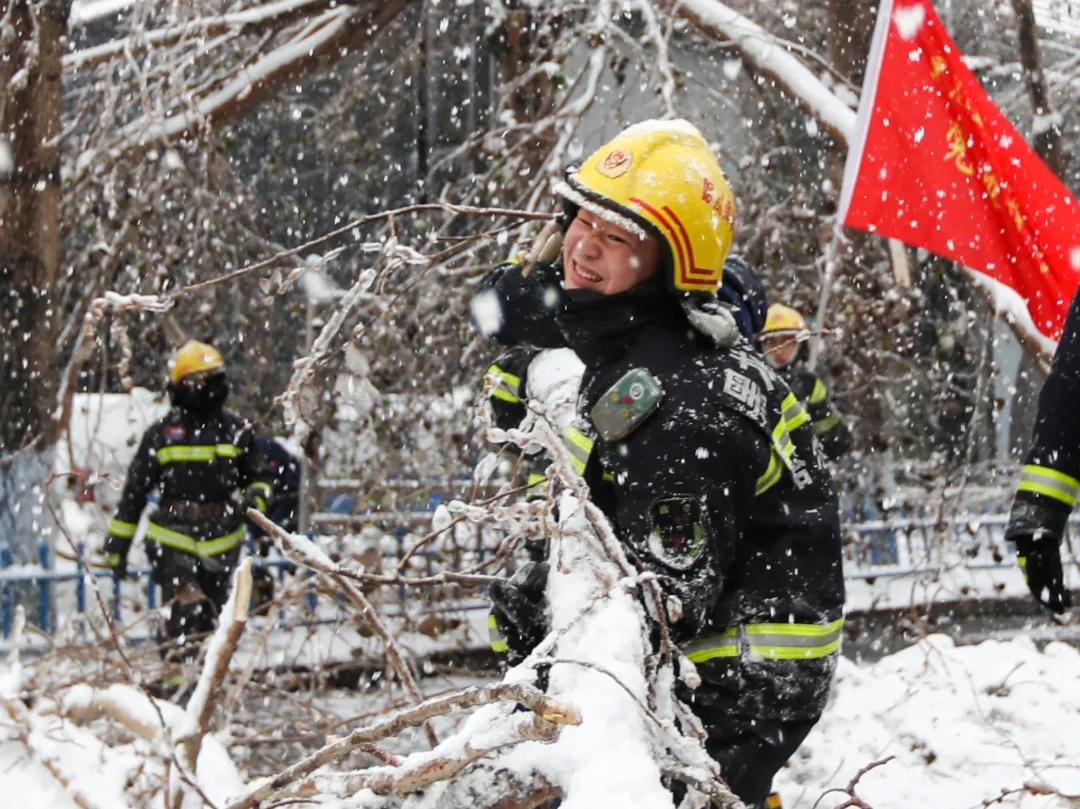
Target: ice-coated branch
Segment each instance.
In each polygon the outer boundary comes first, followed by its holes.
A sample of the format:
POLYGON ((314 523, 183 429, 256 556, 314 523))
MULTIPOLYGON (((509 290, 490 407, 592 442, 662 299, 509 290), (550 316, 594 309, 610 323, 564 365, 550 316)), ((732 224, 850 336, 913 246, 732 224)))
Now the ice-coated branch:
POLYGON ((217 696, 221 691, 231 660, 246 626, 252 590, 252 560, 247 557, 236 570, 229 599, 223 607, 218 626, 206 646, 205 659, 201 673, 186 709, 194 724, 195 732, 182 743, 186 769, 194 770, 203 738, 209 729, 210 720, 217 696))
MULTIPOLYGON (((344 788, 346 794, 353 794, 368 788, 378 795, 394 794, 401 798, 429 787, 437 782, 451 779, 471 764, 493 753, 527 741, 550 742, 558 736, 559 726, 533 713, 519 713, 513 715, 479 743, 451 739, 427 753, 411 755, 397 768, 380 768, 367 772, 350 774, 342 780, 336 779, 338 789, 344 788)), ((302 795, 320 791, 317 778, 313 783, 305 784, 297 793, 302 795)))
POLYGON ((321 767, 340 759, 359 746, 395 735, 408 728, 422 725, 432 718, 457 710, 498 702, 514 702, 525 706, 542 719, 555 725, 579 724, 582 719, 575 709, 548 697, 533 686, 523 683, 508 684, 501 683, 483 687, 474 687, 452 694, 430 699, 416 706, 399 711, 383 721, 354 730, 344 737, 329 744, 270 779, 241 799, 228 806, 227 809, 254 809, 277 792, 321 767))
MULTIPOLYGON (((307 537, 289 534, 255 509, 248 509, 248 517, 278 541, 284 553, 295 561, 331 577, 354 606, 371 629, 382 640, 390 665, 397 674, 409 696, 418 703, 423 699, 421 692, 410 667, 395 639, 383 624, 374 608, 362 592, 343 576, 339 566, 334 563, 307 537)), ((426 731, 430 743, 434 746, 438 742, 429 726, 426 731)))

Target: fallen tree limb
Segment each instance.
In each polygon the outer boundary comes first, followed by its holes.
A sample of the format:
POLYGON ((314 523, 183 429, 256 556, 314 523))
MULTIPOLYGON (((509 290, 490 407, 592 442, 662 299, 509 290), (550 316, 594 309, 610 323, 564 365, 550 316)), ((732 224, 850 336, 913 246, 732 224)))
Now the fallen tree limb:
POLYGON ((509 684, 501 683, 483 687, 473 687, 460 692, 431 699, 411 708, 400 711, 382 722, 356 729, 343 738, 329 744, 275 776, 239 800, 229 805, 226 809, 255 809, 262 802, 297 780, 310 774, 320 767, 337 760, 362 745, 394 735, 408 728, 421 726, 430 718, 445 714, 455 709, 475 707, 496 702, 511 701, 522 704, 541 718, 555 725, 580 724, 581 718, 576 709, 548 697, 531 685, 520 683, 509 684))

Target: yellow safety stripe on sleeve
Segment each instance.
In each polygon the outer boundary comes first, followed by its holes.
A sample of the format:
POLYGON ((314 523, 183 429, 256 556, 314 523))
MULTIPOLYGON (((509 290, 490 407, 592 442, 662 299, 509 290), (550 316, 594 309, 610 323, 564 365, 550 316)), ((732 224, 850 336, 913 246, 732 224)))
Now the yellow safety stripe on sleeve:
POLYGON ((838 412, 833 411, 830 415, 822 419, 813 422, 813 429, 816 435, 820 436, 826 434, 839 425, 841 418, 838 412))
POLYGON ((769 463, 767 469, 757 480, 755 488, 755 496, 760 496, 779 481, 782 475, 784 466, 775 449, 770 452, 769 463))
POLYGON ((719 634, 698 638, 690 642, 683 647, 683 652, 692 663, 701 663, 716 658, 722 658, 737 657, 739 653, 738 642, 738 628, 732 627, 719 634))
POLYGON ((239 545, 246 535, 246 527, 242 526, 230 533, 220 537, 204 540, 196 540, 190 536, 164 527, 151 522, 147 532, 147 537, 169 547, 199 556, 216 556, 231 550, 239 545))
POLYGON ((790 393, 784 400, 782 404, 782 414, 788 430, 792 431, 806 423, 810 420, 809 416, 805 409, 794 394, 790 393))
POLYGON ((257 481, 252 483, 247 487, 247 491, 253 491, 268 499, 272 497, 273 491, 271 484, 265 481, 257 481))
POLYGON ((731 627, 718 634, 695 639, 683 647, 683 651, 691 662, 698 663, 717 658, 728 658, 739 656, 740 629, 744 631, 750 655, 757 658, 794 660, 822 658, 836 652, 841 644, 844 618, 840 618, 828 624, 774 623, 748 624, 743 627, 731 627))
POLYGON ((114 518, 110 520, 108 528, 109 533, 119 538, 130 539, 134 537, 137 529, 137 524, 123 521, 114 518))
POLYGON ((508 645, 505 640, 498 625, 496 618, 493 614, 489 614, 488 619, 489 639, 492 650, 498 653, 503 653, 508 651, 508 645))
POLYGON ((816 404, 824 401, 827 397, 827 389, 826 387, 820 378, 815 378, 815 382, 808 400, 812 404, 816 404))
POLYGON ((564 443, 571 454, 574 470, 580 475, 584 475, 588 461, 595 443, 584 433, 571 425, 564 430, 562 435, 564 443))
POLYGON ((767 659, 781 659, 788 660, 821 658, 833 653, 840 647, 842 637, 843 617, 825 625, 790 623, 767 623, 746 625, 746 632, 751 655, 767 659))
POLYGON ((1051 468, 1035 465, 1024 465, 1018 487, 1018 491, 1035 493, 1049 497, 1065 504, 1071 508, 1075 507, 1080 497, 1080 481, 1066 474, 1051 468))
POLYGON ((520 396, 521 378, 502 369, 497 365, 493 364, 488 370, 487 374, 496 376, 499 380, 499 384, 492 394, 497 398, 512 403, 517 403, 521 401, 520 396))
POLYGON ((156 453, 159 463, 163 465, 175 462, 210 462, 219 457, 226 458, 233 458, 243 456, 243 451, 239 446, 231 444, 218 444, 216 445, 173 445, 160 448, 156 453))
POLYGON ((527 487, 531 488, 539 486, 543 484, 547 481, 547 477, 541 473, 530 473, 527 478, 527 487))
POLYGON ((774 428, 772 434, 772 438, 774 450, 786 466, 790 466, 790 460, 794 453, 794 443, 788 430, 786 421, 782 416, 774 428))
POLYGON ((107 556, 107 563, 110 568, 115 568, 119 566, 123 560, 123 556, 119 553, 109 553, 107 556))

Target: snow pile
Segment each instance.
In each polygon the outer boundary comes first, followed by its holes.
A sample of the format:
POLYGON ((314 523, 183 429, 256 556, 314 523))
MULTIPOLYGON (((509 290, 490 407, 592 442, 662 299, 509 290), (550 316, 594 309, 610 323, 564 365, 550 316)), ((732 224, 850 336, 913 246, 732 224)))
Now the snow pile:
MULTIPOLYGON (((825 789, 845 787, 861 768, 892 755, 896 758, 864 774, 854 791, 873 809, 920 806, 962 809, 992 802, 1004 790, 1018 790, 1026 784, 1080 797, 1080 652, 1071 646, 1052 642, 1041 652, 1027 639, 957 647, 947 636, 936 635, 872 665, 860 666, 842 658, 833 698, 823 718, 775 782, 789 807, 812 807, 825 789)), ((1019 793, 1005 798, 1001 805, 1050 808, 1076 806, 1064 798, 1019 793)), ((817 805, 825 809, 844 802, 831 795, 817 805)))

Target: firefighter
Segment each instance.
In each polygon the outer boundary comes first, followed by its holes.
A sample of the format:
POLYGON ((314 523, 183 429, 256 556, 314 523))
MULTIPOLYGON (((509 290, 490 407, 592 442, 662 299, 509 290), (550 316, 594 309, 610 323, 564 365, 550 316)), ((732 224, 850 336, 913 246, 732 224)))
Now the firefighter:
POLYGON ((251 424, 223 407, 229 391, 222 355, 210 345, 191 340, 178 349, 169 371, 168 391, 172 406, 168 414, 147 429, 131 464, 105 546, 108 563, 117 578, 126 578, 128 553, 148 497, 156 489, 161 498, 145 534, 153 581, 162 587, 162 601, 170 607, 164 630, 179 647, 166 652, 168 659, 185 660, 197 655, 198 647, 190 637, 211 631, 229 594, 231 577, 247 533, 245 510, 251 506, 265 514, 273 497, 271 474, 257 445, 251 424))
MULTIPOLYGON (((473 322, 487 335, 508 346, 571 347, 584 364, 577 419, 565 436, 577 469, 633 558, 657 574, 665 590, 681 602, 682 616, 671 629, 703 681, 698 689, 681 694, 708 730, 707 746, 734 792, 749 806, 766 806, 773 777, 819 719, 829 691, 841 637, 844 593, 837 498, 805 411, 785 383, 741 334, 730 311, 716 304, 715 296, 733 234, 734 202, 716 158, 698 131, 683 120, 632 126, 587 159, 557 190, 564 199, 566 234, 560 257, 550 264, 500 265, 483 278, 473 302, 473 322)), ((532 562, 491 588, 496 647, 524 657, 546 632, 545 562, 532 562)), ((506 392, 521 398, 527 389, 527 352, 495 365, 506 392)))
POLYGON ((1080 432, 1073 409, 1080 398, 1080 290, 1071 303, 1060 341, 1047 377, 1040 392, 1031 442, 1013 501, 1004 539, 1013 543, 1024 578, 1035 600, 1053 613, 1064 614, 1072 605, 1071 594, 1065 585, 1060 546, 1065 534, 1066 523, 1080 496, 1080 432))
POLYGON ((806 320, 797 310, 783 304, 775 303, 769 306, 764 326, 758 337, 762 352, 771 366, 779 371, 792 390, 804 405, 811 419, 812 426, 829 460, 837 460, 851 449, 851 434, 840 413, 835 409, 827 388, 822 380, 806 368, 809 332, 806 320))

